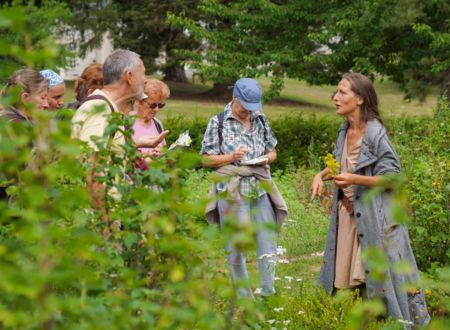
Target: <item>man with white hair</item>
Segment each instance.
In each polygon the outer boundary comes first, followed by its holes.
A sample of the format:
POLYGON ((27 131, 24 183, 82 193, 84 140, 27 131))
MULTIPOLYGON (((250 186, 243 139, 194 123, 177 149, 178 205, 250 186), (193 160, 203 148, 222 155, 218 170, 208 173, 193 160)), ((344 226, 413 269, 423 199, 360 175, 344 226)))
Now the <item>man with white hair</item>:
MULTIPOLYGON (((117 49, 107 57, 103 66, 103 79, 104 85, 102 89, 97 89, 85 99, 72 118, 72 137, 88 143, 96 152, 98 148, 94 140, 100 137, 111 139, 111 148, 119 155, 125 151, 122 147, 126 143, 123 133, 125 126, 118 130, 113 135, 107 136, 106 131, 110 115, 115 112, 125 115, 132 109, 132 105, 135 100, 141 100, 146 98, 144 91, 147 80, 145 73, 145 67, 139 55, 129 50, 117 49)), ((103 201, 105 186, 94 179, 96 175, 94 169, 88 176, 88 185, 95 207, 102 212, 103 221, 108 221, 108 214, 103 201)), ((136 147, 156 147, 167 135, 168 131, 164 131, 157 136, 141 136, 138 140, 134 140, 136 147)), ((114 187, 107 192, 112 197, 117 200, 122 197, 114 187)))
MULTIPOLYGON (((108 125, 108 118, 111 113, 116 112, 127 114, 131 109, 130 104, 135 100, 141 100, 146 98, 144 91, 147 80, 145 73, 145 67, 139 55, 131 51, 122 49, 117 49, 107 57, 103 66, 103 74, 104 88, 96 90, 88 97, 84 100, 83 104, 79 107, 72 119, 72 137, 89 143, 89 145, 95 149, 95 145, 92 141, 92 137, 100 137, 104 136, 105 130, 108 125), (103 106, 103 111, 97 110, 103 106)), ((165 131, 156 137, 152 137, 144 136, 135 142, 137 147, 153 147, 159 144, 169 132, 165 131)), ((125 141, 123 134, 119 131, 113 137, 113 145, 123 145, 125 141)))

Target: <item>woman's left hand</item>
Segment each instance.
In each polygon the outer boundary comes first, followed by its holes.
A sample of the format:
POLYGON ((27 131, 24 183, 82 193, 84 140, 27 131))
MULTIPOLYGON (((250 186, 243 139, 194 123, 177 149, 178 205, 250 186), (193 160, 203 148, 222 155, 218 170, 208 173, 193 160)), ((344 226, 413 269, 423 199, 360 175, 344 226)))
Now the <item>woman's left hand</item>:
POLYGON ((342 173, 335 176, 333 176, 333 181, 336 185, 337 187, 341 188, 345 188, 355 183, 354 178, 354 174, 350 173, 342 173))

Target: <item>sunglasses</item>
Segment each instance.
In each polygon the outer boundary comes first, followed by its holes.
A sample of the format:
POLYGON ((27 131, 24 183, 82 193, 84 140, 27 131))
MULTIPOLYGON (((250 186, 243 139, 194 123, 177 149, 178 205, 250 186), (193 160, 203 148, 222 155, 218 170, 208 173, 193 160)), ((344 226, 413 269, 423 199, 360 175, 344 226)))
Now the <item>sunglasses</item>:
POLYGON ((147 104, 148 108, 152 109, 152 110, 158 107, 160 109, 164 108, 165 104, 166 103, 151 103, 147 104))

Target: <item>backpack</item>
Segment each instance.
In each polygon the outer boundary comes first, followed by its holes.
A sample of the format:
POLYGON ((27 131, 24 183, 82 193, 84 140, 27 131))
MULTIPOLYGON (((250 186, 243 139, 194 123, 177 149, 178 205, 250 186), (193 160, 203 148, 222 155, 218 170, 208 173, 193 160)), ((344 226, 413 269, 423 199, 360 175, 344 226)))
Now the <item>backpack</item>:
MULTIPOLYGON (((221 150, 223 139, 223 127, 225 114, 225 110, 217 115, 218 121, 218 128, 219 148, 219 154, 222 154, 222 150, 221 150)), ((263 126, 264 130, 264 136, 266 136, 266 131, 265 120, 263 116, 258 116, 258 118, 263 126)))

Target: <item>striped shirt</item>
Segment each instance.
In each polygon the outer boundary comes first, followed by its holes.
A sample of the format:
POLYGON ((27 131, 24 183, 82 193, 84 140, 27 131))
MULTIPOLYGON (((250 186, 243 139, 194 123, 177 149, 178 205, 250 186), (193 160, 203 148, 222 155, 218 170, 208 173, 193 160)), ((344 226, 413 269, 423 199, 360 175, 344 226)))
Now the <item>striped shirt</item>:
MULTIPOLYGON (((277 141, 274 137, 266 116, 261 112, 252 113, 251 118, 251 129, 246 129, 242 123, 234 117, 231 108, 231 102, 226 105, 222 133, 222 146, 219 146, 218 126, 219 126, 218 116, 212 117, 209 122, 202 141, 202 147, 200 153, 209 155, 230 154, 238 150, 241 146, 247 149, 244 160, 250 160, 262 156, 275 149, 277 141), (261 116, 263 120, 257 118, 261 116)), ((258 180, 253 176, 248 177, 243 177, 240 182, 240 195, 245 196, 255 195, 261 196, 267 192, 259 186, 258 180)), ((218 193, 226 191, 227 187, 226 183, 217 183, 217 189, 218 193)), ((239 161, 233 164, 239 166, 239 161)))

